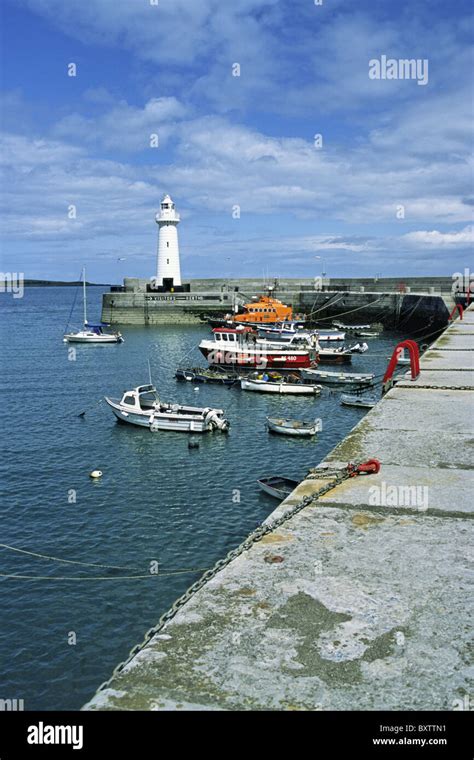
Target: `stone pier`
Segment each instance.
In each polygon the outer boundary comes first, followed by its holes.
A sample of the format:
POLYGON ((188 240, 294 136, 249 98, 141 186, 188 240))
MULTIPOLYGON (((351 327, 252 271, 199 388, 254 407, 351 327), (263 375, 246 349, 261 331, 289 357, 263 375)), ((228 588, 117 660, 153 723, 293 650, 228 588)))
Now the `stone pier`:
POLYGON ((414 382, 408 376, 389 391, 318 467, 318 479, 307 479, 267 518, 269 523, 325 483, 324 467, 341 468, 349 462, 377 458, 382 462, 380 473, 347 479, 233 560, 187 602, 170 622, 84 707, 90 710, 238 710, 456 710, 473 703, 472 650, 473 597, 470 572, 473 532, 474 311, 471 306, 462 320, 456 319, 422 358, 420 377, 414 382))

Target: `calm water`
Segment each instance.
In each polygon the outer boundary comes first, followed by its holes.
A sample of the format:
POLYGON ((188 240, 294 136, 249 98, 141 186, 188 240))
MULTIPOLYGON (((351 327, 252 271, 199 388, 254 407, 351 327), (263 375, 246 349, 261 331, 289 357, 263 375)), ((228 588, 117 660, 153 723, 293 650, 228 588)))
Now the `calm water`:
MULTIPOLYGON (((3 443, 0 478, 2 493, 0 542, 24 550, 63 559, 124 567, 120 570, 61 563, 0 548, 0 698, 24 698, 26 709, 78 709, 179 595, 198 577, 200 573, 126 580, 121 576, 147 574, 150 561, 159 560, 161 571, 210 566, 235 546, 270 513, 277 503, 259 491, 255 480, 265 474, 282 474, 301 479, 363 416, 362 410, 341 408, 338 394, 326 392, 320 399, 271 397, 215 386, 202 386, 197 393, 192 384, 177 383, 173 377, 175 368, 187 355, 189 364, 205 364, 195 347, 208 327, 123 328, 124 345, 77 347, 77 361, 69 361, 62 335, 75 292, 72 288, 32 288, 20 300, 0 294, 2 336, 1 363, 3 443), (151 361, 154 382, 165 400, 224 408, 232 424, 230 435, 203 435, 198 450, 188 449, 188 435, 173 433, 152 434, 145 429, 119 425, 101 400, 105 394, 120 395, 122 391, 148 380, 147 358, 151 361), (263 420, 268 413, 323 419, 324 430, 315 442, 268 435, 263 420), (96 467, 105 473, 100 483, 91 481, 87 474, 96 467), (72 488, 77 493, 76 504, 67 499, 72 488), (233 502, 234 489, 240 490, 240 503, 233 502), (71 631, 76 635, 76 645, 67 643, 71 631), (11 579, 4 575, 35 576, 11 579)), ((370 343, 370 354, 354 356, 352 370, 382 373, 397 336, 386 336, 370 343)), ((89 288, 89 318, 100 318, 101 288, 89 288)), ((80 304, 78 298, 76 323, 80 323, 80 304)))

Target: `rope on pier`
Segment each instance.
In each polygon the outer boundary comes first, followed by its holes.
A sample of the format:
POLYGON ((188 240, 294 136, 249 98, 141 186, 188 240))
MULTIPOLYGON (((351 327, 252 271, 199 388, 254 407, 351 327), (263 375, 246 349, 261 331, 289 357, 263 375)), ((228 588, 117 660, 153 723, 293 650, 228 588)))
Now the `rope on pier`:
POLYGON ((98 691, 102 691, 107 688, 116 676, 121 673, 128 664, 149 642, 177 613, 190 599, 224 568, 239 556, 250 549, 265 536, 284 524, 306 507, 313 503, 347 479, 365 473, 365 475, 380 472, 380 463, 376 460, 372 459, 365 463, 349 463, 345 468, 338 470, 332 470, 321 468, 316 468, 310 472, 310 478, 319 479, 333 478, 330 482, 318 489, 314 494, 306 496, 299 502, 284 513, 281 517, 258 527, 236 548, 232 550, 212 567, 177 600, 170 609, 161 616, 157 625, 148 630, 142 643, 137 645, 131 650, 127 659, 116 667, 108 680, 99 686, 98 691))

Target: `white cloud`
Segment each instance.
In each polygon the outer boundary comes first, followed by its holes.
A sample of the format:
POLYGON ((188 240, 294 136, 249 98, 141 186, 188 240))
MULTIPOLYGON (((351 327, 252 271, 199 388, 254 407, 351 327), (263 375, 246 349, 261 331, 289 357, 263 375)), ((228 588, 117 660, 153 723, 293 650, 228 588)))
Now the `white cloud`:
POLYGON ((445 232, 441 232, 437 230, 425 231, 414 231, 403 236, 403 239, 420 246, 441 247, 468 247, 474 244, 474 226, 467 226, 459 231, 445 232))
POLYGON ((110 109, 94 119, 84 117, 78 113, 74 113, 62 119, 56 126, 54 130, 55 135, 62 138, 99 144, 108 149, 112 149, 122 152, 130 152, 144 150, 150 148, 151 135, 158 135, 160 145, 164 145, 174 130, 176 122, 184 117, 186 110, 183 104, 174 97, 151 98, 141 109, 130 105, 123 100, 113 104, 110 109))

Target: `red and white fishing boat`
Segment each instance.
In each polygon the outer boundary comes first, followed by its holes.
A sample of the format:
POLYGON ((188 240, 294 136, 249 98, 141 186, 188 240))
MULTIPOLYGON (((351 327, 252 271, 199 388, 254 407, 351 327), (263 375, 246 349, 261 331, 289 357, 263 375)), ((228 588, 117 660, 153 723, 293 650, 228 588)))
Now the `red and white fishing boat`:
POLYGON ((309 368, 317 366, 318 356, 317 350, 310 348, 291 347, 284 345, 279 346, 265 345, 258 341, 257 334, 252 328, 244 327, 235 329, 220 327, 213 330, 213 339, 203 339, 199 345, 200 350, 210 364, 227 367, 232 366, 258 368, 298 369, 309 368))

